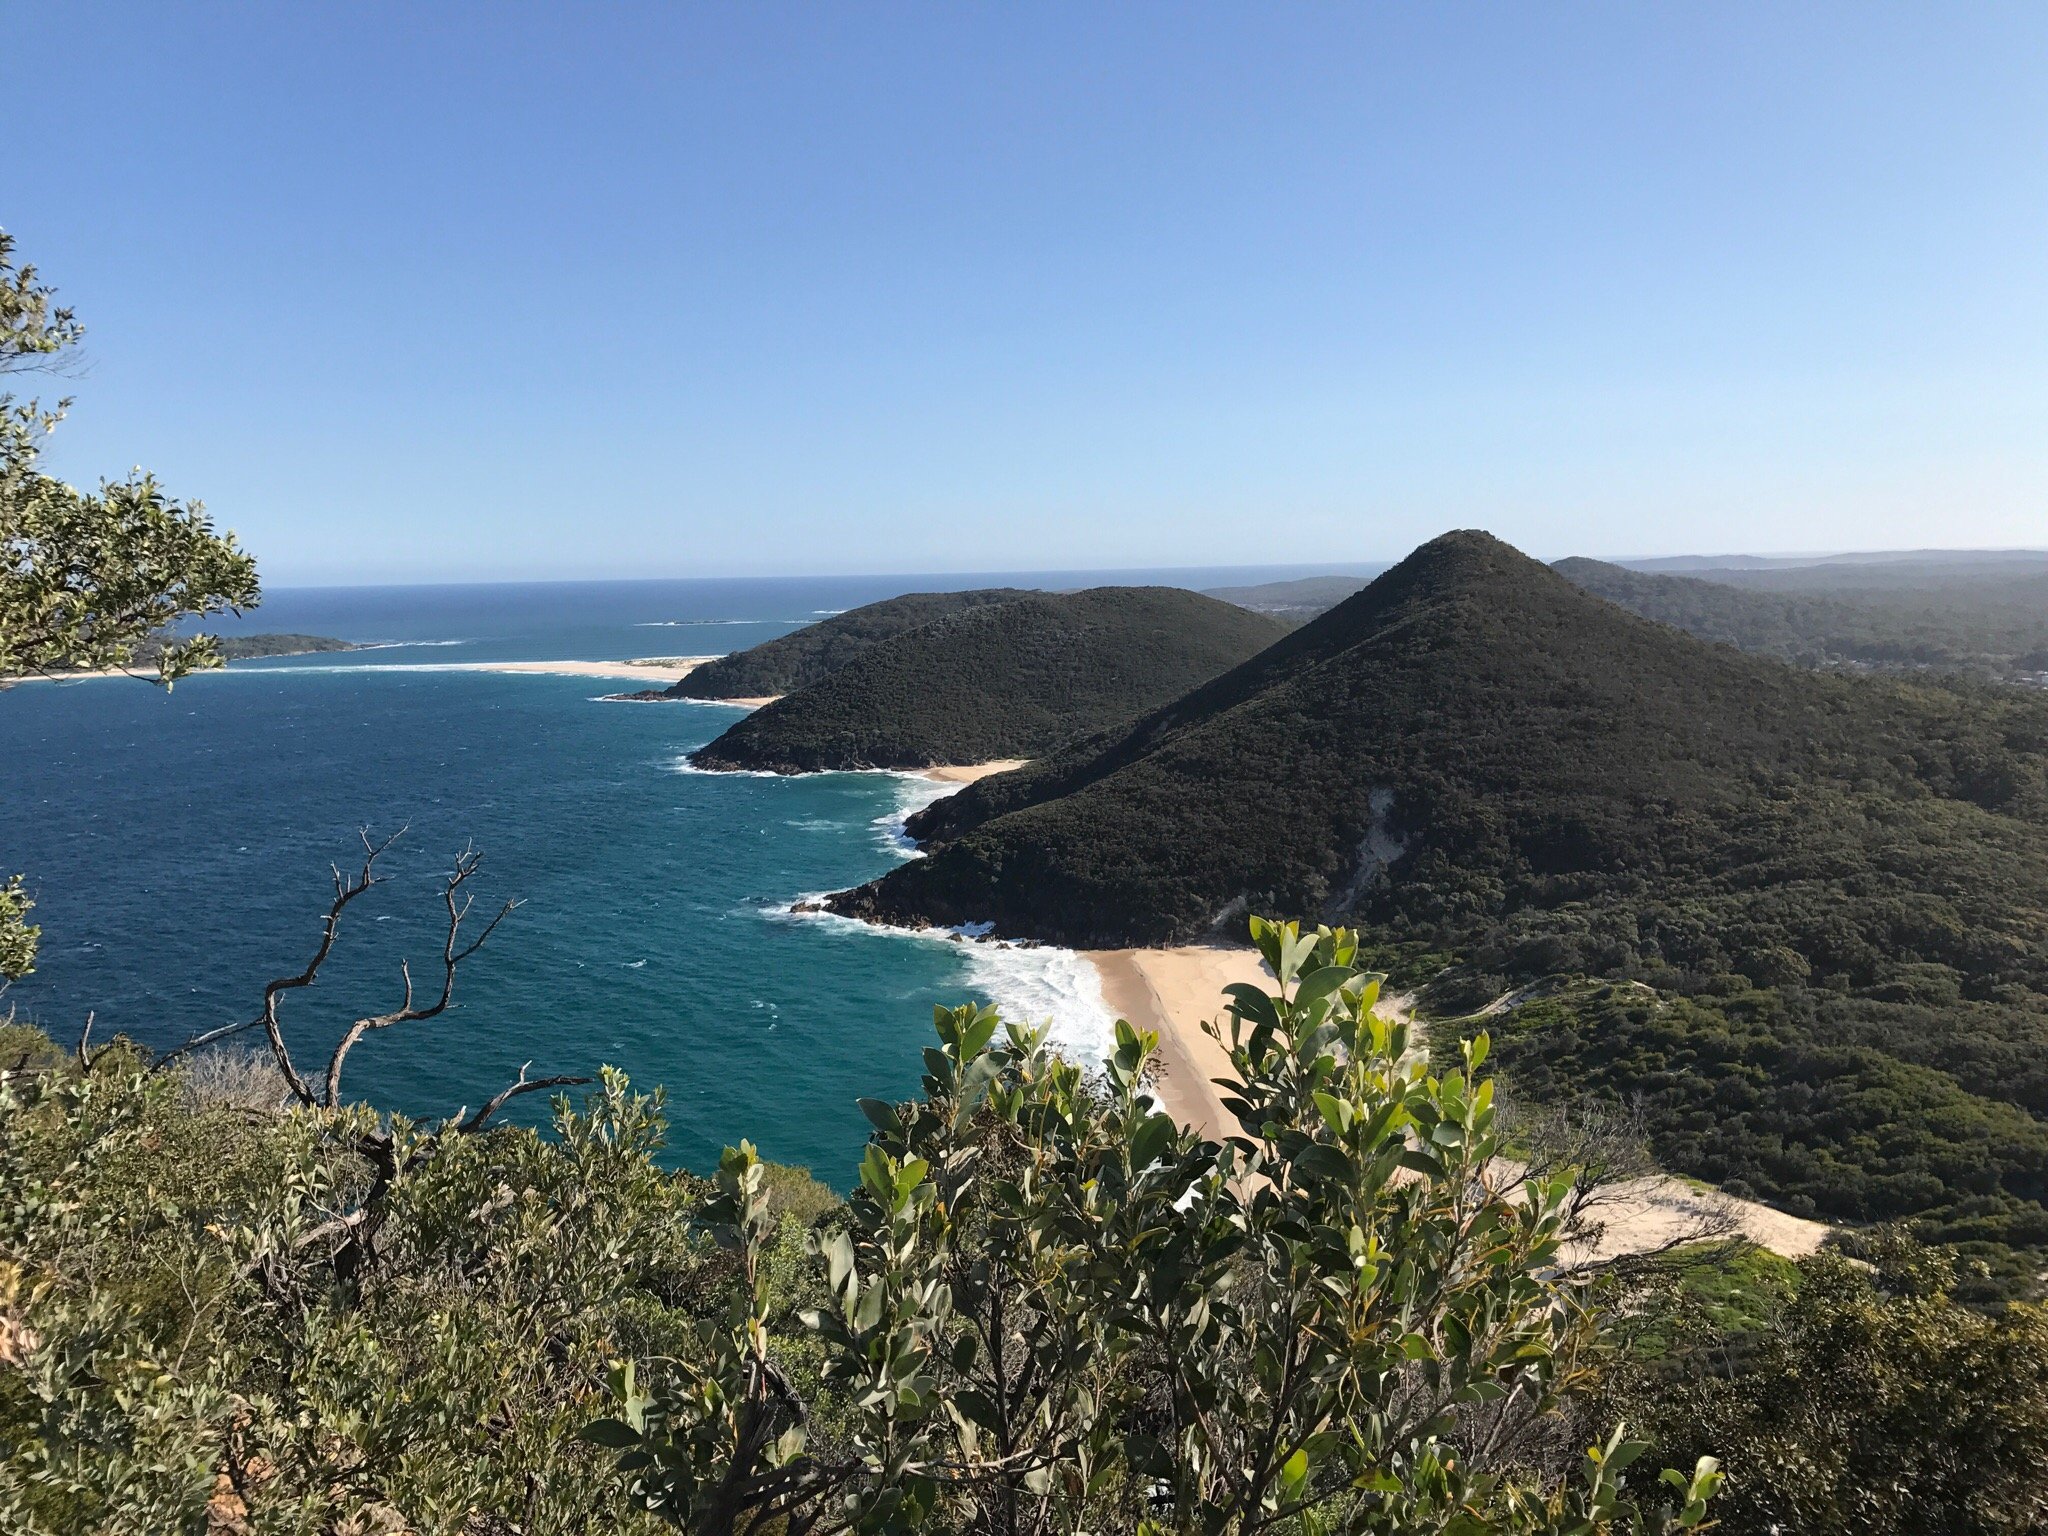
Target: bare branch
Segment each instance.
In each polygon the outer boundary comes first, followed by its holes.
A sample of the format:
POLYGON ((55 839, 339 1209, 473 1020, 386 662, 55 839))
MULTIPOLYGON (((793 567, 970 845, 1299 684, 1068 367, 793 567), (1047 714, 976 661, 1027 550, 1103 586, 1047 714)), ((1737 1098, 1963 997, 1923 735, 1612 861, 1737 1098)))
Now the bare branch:
POLYGON ((592 1079, 579 1076, 556 1076, 531 1080, 526 1075, 530 1061, 522 1065, 517 1080, 489 1100, 474 1114, 463 1120, 460 1109, 450 1120, 450 1125, 458 1134, 473 1134, 481 1130, 489 1119, 514 1097, 558 1087, 587 1085, 592 1079))
POLYGON ((476 953, 518 902, 507 900, 473 941, 462 945, 462 929, 472 907, 472 898, 461 890, 479 869, 482 857, 473 847, 463 850, 442 889, 447 922, 443 951, 443 973, 437 998, 425 1006, 415 1004, 415 989, 408 962, 401 962, 403 994, 400 1006, 389 1012, 357 1019, 337 1042, 328 1064, 322 1103, 329 1108, 339 1104, 341 1073, 346 1057, 365 1033, 437 1016, 450 1005, 458 967, 476 953))
POLYGON ((159 1059, 159 1068, 192 1051, 250 1029, 263 1027, 275 1060, 292 1091, 302 1104, 310 1106, 319 1101, 293 1064, 278 1019, 279 999, 284 992, 311 986, 333 949, 342 913, 349 904, 381 881, 375 872, 376 860, 407 832, 404 826, 380 843, 373 842, 367 829, 358 829, 365 853, 359 873, 346 877, 337 866, 333 868, 334 897, 322 921, 321 939, 315 952, 301 973, 273 980, 264 987, 262 1011, 256 1018, 197 1034, 159 1059))

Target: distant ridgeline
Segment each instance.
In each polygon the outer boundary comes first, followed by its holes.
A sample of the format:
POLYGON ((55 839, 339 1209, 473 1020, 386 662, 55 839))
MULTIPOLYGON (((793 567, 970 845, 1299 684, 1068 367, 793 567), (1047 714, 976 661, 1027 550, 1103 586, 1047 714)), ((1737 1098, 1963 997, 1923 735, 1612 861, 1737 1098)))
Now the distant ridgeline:
POLYGON ((1018 593, 968 606, 872 643, 835 670, 757 711, 691 756, 698 767, 791 772, 859 768, 908 768, 1032 757, 1164 703, 1254 655, 1287 631, 1282 622, 1190 591, 1162 587, 1107 587, 1066 594, 1018 593))
POLYGON ((909 823, 931 854, 829 903, 851 915, 902 923, 992 921, 998 933, 1086 946, 1167 943, 1238 931, 1244 912, 1357 917, 1400 958, 1427 950, 1457 962, 1437 996, 1457 1009, 1537 979, 1581 976, 1489 1022, 1512 1076, 1537 1095, 1640 1098, 1667 1164, 1803 1212, 1859 1221, 1917 1217, 1930 1235, 1973 1245, 2015 1275, 2014 1248, 2048 1251, 2048 694, 1798 670, 1636 618, 1483 533, 1436 539, 1354 597, 1183 698, 937 803, 909 823))
MULTIPOLYGON (((2038 682, 2048 670, 2048 555, 2016 551, 1973 556, 1932 552, 1893 558, 1742 565, 1689 564, 1684 575, 1651 572, 1584 558, 1563 559, 1553 567, 1574 583, 1627 609, 1710 640, 1802 665, 1947 672, 1992 679, 2038 682)), ((1363 577, 1328 576, 1249 587, 1214 589, 1210 595, 1304 623, 1367 585, 1363 577)))
POLYGON ((1008 602, 1027 594, 1022 589, 1000 588, 954 592, 910 593, 860 607, 800 628, 792 633, 697 667, 665 692, 674 698, 741 699, 787 694, 818 681, 842 667, 876 643, 951 614, 996 603, 1008 602))
POLYGON ((1585 589, 1633 611, 1703 638, 1804 665, 1933 670, 2009 680, 2048 671, 2048 559, 2030 569, 2021 561, 1980 567, 1915 562, 1754 570, 1718 568, 1700 578, 1645 573, 1585 558, 1560 561, 1555 569, 1585 589))

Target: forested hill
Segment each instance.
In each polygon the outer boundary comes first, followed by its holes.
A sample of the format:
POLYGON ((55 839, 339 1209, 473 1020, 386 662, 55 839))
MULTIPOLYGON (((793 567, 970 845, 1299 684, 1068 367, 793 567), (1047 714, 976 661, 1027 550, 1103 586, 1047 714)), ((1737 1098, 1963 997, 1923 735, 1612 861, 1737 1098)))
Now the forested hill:
POLYGON ((1966 689, 1800 670, 1702 641, 1619 610, 1484 534, 1435 539, 1365 590, 1234 671, 1137 722, 952 796, 912 823, 914 834, 949 842, 833 906, 891 922, 993 921, 997 931, 1086 946, 1198 938, 1253 912, 1357 915, 1386 940, 1426 944, 1459 957, 1485 987, 1563 972, 1629 982, 1579 1006, 1525 1010, 1502 1026, 1509 1065, 1544 1091, 1641 1097, 1662 1154, 1688 1173, 1745 1183, 1789 1207, 1850 1219, 1925 1216, 1943 1236, 2040 1248, 2048 1235, 2048 928, 2048 698, 2020 689, 1966 689))
POLYGON ((1178 588, 1108 587, 1067 594, 1038 594, 959 612, 879 642, 827 677, 755 712, 692 757, 700 767, 793 771, 969 763, 1038 756, 1079 735, 1131 718, 1238 664, 1286 633, 1280 621, 1178 588))
POLYGON ((1850 586, 1838 566, 1767 572, 1714 571, 1697 577, 1650 574, 1590 559, 1576 558, 1559 561, 1554 568, 1577 585, 1636 613, 1744 650, 1806 665, 1850 665, 1889 669, 1924 668, 2005 678, 2048 669, 2048 575, 2021 567, 2018 576, 2002 565, 1988 574, 1936 566, 1876 566, 1869 585, 1850 586), (1795 588, 1795 579, 1817 584, 1812 588, 1795 588))
POLYGON ((696 668, 665 692, 674 698, 743 699, 785 694, 815 682, 842 667, 876 643, 953 613, 1013 600, 1027 594, 1020 589, 1000 588, 947 592, 910 593, 855 608, 696 668))

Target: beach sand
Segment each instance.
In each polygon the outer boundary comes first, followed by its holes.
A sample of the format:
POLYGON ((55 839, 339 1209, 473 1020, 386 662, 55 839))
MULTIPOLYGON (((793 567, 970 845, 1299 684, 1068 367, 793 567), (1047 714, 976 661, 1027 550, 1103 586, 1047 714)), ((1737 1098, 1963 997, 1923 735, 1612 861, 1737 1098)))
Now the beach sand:
POLYGON ((996 760, 984 763, 961 765, 936 765, 918 771, 921 776, 936 782, 965 785, 995 774, 1009 771, 1024 766, 1029 760, 996 760))
MULTIPOLYGON (((1273 980, 1254 949, 1217 946, 1185 946, 1176 948, 1084 951, 1100 972, 1106 1002, 1117 1016, 1159 1035, 1159 1071, 1155 1087, 1162 1110, 1210 1140, 1240 1133, 1213 1079, 1234 1075, 1226 1049, 1201 1026, 1225 1015, 1224 986, 1242 982, 1270 988, 1273 980)), ((1715 1225, 1730 1226, 1753 1243, 1792 1259, 1814 1253, 1830 1230, 1826 1224, 1794 1217, 1760 1204, 1701 1189, 1675 1177, 1660 1175, 1621 1183, 1605 1193, 1597 1215, 1602 1228, 1597 1242, 1568 1250, 1568 1261, 1582 1263, 1629 1253, 1652 1252, 1715 1225)), ((1408 995, 1383 994, 1379 1013, 1415 1024, 1408 995)), ((1509 1182, 1520 1179, 1520 1168, 1504 1159, 1498 1173, 1509 1182)))
POLYGON ((1225 1015, 1224 987, 1239 982, 1271 987, 1272 978, 1254 949, 1217 946, 1184 946, 1164 949, 1121 949, 1082 952, 1095 964, 1101 976, 1105 1000, 1115 1015, 1160 1036, 1157 1090, 1161 1109, 1210 1140, 1220 1140, 1239 1131, 1212 1079, 1233 1075, 1224 1044, 1203 1031, 1203 1023, 1225 1015))

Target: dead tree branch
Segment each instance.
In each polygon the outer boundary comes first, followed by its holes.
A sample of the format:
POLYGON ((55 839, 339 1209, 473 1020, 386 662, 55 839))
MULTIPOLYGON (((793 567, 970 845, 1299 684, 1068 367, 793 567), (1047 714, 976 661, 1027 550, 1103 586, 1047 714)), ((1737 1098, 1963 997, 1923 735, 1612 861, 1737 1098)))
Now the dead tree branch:
MULTIPOLYGON (((317 1090, 295 1066, 278 1013, 283 994, 314 984, 335 946, 341 915, 350 903, 380 882, 376 861, 404 834, 402 830, 379 843, 362 831, 364 859, 352 876, 333 869, 334 893, 323 920, 319 944, 302 971, 267 983, 261 1012, 254 1018, 195 1035, 159 1060, 159 1066, 248 1030, 262 1028, 277 1067, 292 1094, 304 1108, 334 1110, 342 1104, 342 1072, 352 1048, 368 1033, 435 1017, 450 1007, 460 966, 474 957, 519 902, 507 900, 479 930, 468 928, 475 900, 465 888, 481 868, 482 854, 466 847, 441 885, 445 920, 439 985, 425 1002, 420 1001, 409 963, 401 961, 402 997, 396 1009, 355 1019, 336 1042, 317 1090)), ((352 1208, 304 1232, 293 1246, 299 1251, 331 1245, 326 1261, 338 1279, 349 1281, 374 1259, 377 1238, 393 1187, 454 1136, 478 1134, 511 1100, 533 1092, 587 1084, 590 1078, 564 1075, 529 1078, 530 1061, 522 1065, 516 1079, 470 1114, 466 1105, 402 1156, 397 1130, 384 1122, 351 1134, 350 1148, 370 1165, 370 1183, 352 1208)), ((77 1046, 82 1063, 86 1061, 91 1019, 77 1046)), ((276 1256, 268 1256, 256 1266, 271 1278, 276 1256)))
POLYGON ((367 828, 359 831, 365 855, 359 873, 347 877, 338 866, 331 867, 335 894, 322 921, 321 941, 302 972, 270 981, 264 988, 262 1010, 255 1018, 197 1034, 159 1059, 159 1067, 191 1052, 255 1028, 264 1028, 274 1057, 289 1087, 302 1104, 311 1106, 319 1101, 293 1065, 278 1019, 279 998, 286 992, 312 986, 335 945, 341 915, 348 905, 382 880, 374 873, 377 859, 406 833, 404 826, 380 843, 373 843, 367 828))
POLYGON ((458 967, 481 948, 505 917, 519 904, 508 899, 470 943, 462 944, 462 930, 474 900, 462 889, 480 867, 482 856, 473 847, 463 850, 445 883, 442 894, 446 913, 446 931, 442 958, 443 972, 438 995, 426 1006, 416 1006, 414 985, 408 963, 401 962, 403 997, 399 1007, 387 1013, 358 1019, 349 1027, 335 1047, 327 1066, 322 1104, 330 1109, 340 1103, 340 1079, 345 1058, 365 1033, 436 1016, 445 1010, 451 1001, 458 967))

